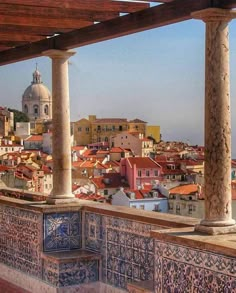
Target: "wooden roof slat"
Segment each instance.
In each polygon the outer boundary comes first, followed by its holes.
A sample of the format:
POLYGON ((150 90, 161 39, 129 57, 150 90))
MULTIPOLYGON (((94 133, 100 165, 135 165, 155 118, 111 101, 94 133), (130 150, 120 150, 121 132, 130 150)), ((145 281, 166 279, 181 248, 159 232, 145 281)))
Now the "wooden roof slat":
POLYGON ((116 1, 104 0, 52 0, 42 0, 38 1, 32 0, 1 0, 1 4, 27 5, 32 6, 37 6, 49 8, 52 7, 57 8, 59 7, 63 9, 77 9, 95 11, 103 11, 131 13, 136 11, 145 9, 149 7, 149 3, 133 2, 116 1))
MULTIPOLYGON (((162 4, 126 15, 121 16, 110 20, 88 26, 88 22, 79 23, 77 19, 63 19, 59 20, 55 19, 46 20, 42 18, 31 17, 27 16, 23 21, 24 17, 17 19, 20 16, 13 17, 8 15, 0 15, 0 28, 4 24, 3 19, 5 24, 16 25, 21 21, 20 24, 23 28, 30 26, 41 29, 56 28, 71 29, 72 31, 50 38, 45 39, 12 49, 1 51, 0 58, 0 65, 8 64, 13 62, 20 61, 39 56, 45 51, 52 49, 66 50, 87 45, 145 30, 171 24, 190 19, 192 18, 191 13, 197 11, 213 7, 226 8, 232 8, 236 7, 236 0, 175 0, 173 2, 162 4), (78 24, 86 26, 76 30, 78 24), (13 18, 16 18, 14 23, 13 18)), ((0 42, 0 46, 14 46, 15 42, 5 44, 0 42)), ((44 4, 47 2, 51 5, 54 1, 41 0, 44 4)), ((107 2, 107 0, 101 0, 101 4, 107 2)), ((25 0, 19 0, 20 3, 27 1, 25 0)), ((64 0, 66 3, 73 2, 64 0)), ((55 0, 56 3, 60 0, 55 0)), ((73 0, 74 3, 78 2, 73 0)), ((92 2, 97 0, 91 0, 92 2)))
POLYGON ((94 11, 77 9, 71 9, 55 8, 35 6, 4 4, 0 3, 0 16, 12 16, 31 17, 35 17, 37 22, 37 19, 59 19, 57 20, 66 19, 75 19, 87 21, 104 21, 109 19, 114 18, 119 16, 119 12, 94 11))
POLYGON ((60 49, 69 49, 86 45, 122 36, 129 34, 163 26, 191 19, 191 13, 193 12, 211 7, 211 0, 177 0, 170 3, 158 5, 132 14, 121 16, 120 18, 114 19, 75 31, 70 32, 65 35, 56 37, 55 40, 55 48, 60 49))
POLYGON ((19 25, 36 27, 38 26, 42 27, 45 25, 48 27, 68 28, 72 29, 76 29, 94 24, 90 21, 79 20, 73 19, 67 19, 63 18, 59 20, 57 19, 49 19, 45 18, 43 19, 39 17, 31 17, 17 16, 1 15, 0 13, 0 25, 2 24, 6 24, 19 25))
POLYGON ((18 26, 18 25, 0 24, 0 32, 9 33, 9 34, 13 32, 15 33, 22 34, 35 35, 48 36, 53 35, 56 33, 65 33, 71 31, 71 29, 64 29, 56 27, 47 27, 46 24, 44 26, 40 27, 39 26, 35 27, 24 25, 18 26))
POLYGON ((35 42, 41 40, 43 37, 31 35, 22 34, 14 33, 9 34, 1 32, 1 29, 0 32, 0 45, 3 41, 22 42, 20 41, 29 42, 35 42))

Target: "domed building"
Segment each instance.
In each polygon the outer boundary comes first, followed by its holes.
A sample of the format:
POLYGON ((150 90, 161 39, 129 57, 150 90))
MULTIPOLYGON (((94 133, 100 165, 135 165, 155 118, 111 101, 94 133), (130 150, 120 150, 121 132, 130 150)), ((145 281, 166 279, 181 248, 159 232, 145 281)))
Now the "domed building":
POLYGON ((27 87, 22 97, 22 112, 24 112, 29 118, 30 122, 36 121, 40 121, 51 120, 52 118, 52 99, 51 94, 49 90, 43 83, 41 80, 41 75, 36 66, 36 69, 33 74, 33 81, 32 81, 30 86, 27 87))

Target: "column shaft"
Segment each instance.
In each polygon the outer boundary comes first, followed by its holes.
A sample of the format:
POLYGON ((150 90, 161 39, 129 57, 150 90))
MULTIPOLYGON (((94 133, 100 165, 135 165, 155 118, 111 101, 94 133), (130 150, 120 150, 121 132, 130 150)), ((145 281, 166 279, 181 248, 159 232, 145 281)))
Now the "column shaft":
POLYGON ((75 53, 74 52, 53 50, 46 53, 52 60, 52 90, 53 134, 52 138, 53 152, 53 191, 50 197, 56 199, 54 198, 62 199, 74 197, 72 193, 71 164, 71 145, 70 116, 69 91, 68 72, 68 58, 75 53))
POLYGON ((229 52, 228 25, 228 21, 215 21, 211 22, 206 22, 206 53, 205 60, 206 64, 205 77, 205 218, 202 222, 203 225, 214 226, 223 226, 233 224, 231 206, 231 133, 230 110, 230 97, 229 74, 229 52))
POLYGON ((229 39, 228 22, 236 15, 227 10, 212 8, 193 13, 193 17, 202 19, 206 24, 205 73, 205 175, 205 184, 204 188, 205 198, 205 217, 196 229, 208 232, 212 234, 219 234, 229 232, 231 228, 227 230, 227 227, 234 227, 235 222, 232 218, 231 187, 231 132, 230 109, 229 52, 229 39))

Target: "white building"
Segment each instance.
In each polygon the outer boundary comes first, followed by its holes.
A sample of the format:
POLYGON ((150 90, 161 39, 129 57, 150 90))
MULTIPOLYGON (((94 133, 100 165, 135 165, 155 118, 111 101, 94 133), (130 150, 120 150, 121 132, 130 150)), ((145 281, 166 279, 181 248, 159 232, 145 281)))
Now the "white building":
POLYGON ((23 112, 29 117, 30 121, 31 122, 35 122, 37 120, 43 121, 44 120, 51 120, 52 118, 52 99, 51 94, 49 90, 43 83, 41 80, 41 76, 40 72, 36 69, 33 74, 33 80, 31 83, 31 85, 26 88, 22 97, 22 112, 23 112))
POLYGON ((168 202, 166 197, 162 195, 159 191, 155 190, 148 191, 142 190, 134 190, 126 191, 122 188, 112 196, 112 205, 123 206, 135 208, 144 210, 149 211, 163 212, 166 213, 168 212, 168 202))

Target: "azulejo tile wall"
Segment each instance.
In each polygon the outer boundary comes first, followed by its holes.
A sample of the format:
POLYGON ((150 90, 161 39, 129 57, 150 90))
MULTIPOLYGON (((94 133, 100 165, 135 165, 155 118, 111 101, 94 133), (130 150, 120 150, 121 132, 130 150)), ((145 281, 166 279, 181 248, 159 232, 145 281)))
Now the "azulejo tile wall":
POLYGON ((150 238, 149 234, 152 229, 157 229, 160 227, 126 219, 85 212, 85 248, 101 253, 102 257, 102 278, 103 282, 120 288, 127 289, 127 282, 133 280, 137 281, 153 279, 154 269, 154 240, 150 238))
POLYGON ((14 207, 12 207, 1 204, 0 207, 0 262, 4 264, 14 268, 31 275, 41 278, 42 272, 41 250, 42 230, 42 215, 35 212, 14 207))
POLYGON ((99 261, 97 260, 80 261, 76 261, 64 263, 56 263, 44 258, 43 280, 57 287, 63 287, 95 282, 99 280, 99 261))
POLYGON ((236 259, 218 254, 213 253, 174 244, 159 241, 155 241, 155 292, 176 292, 177 289, 179 293, 198 292, 230 292, 236 292, 236 259))
POLYGON ((50 252, 51 251, 58 251, 78 249, 81 248, 81 237, 82 233, 81 228, 81 212, 67 212, 65 213, 58 213, 44 214, 44 251, 50 252))

